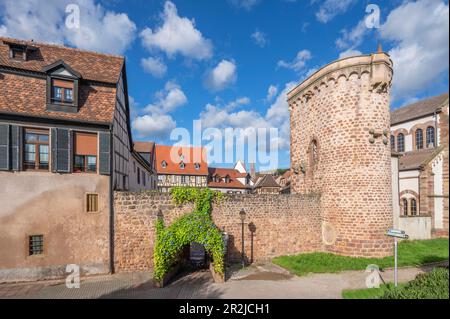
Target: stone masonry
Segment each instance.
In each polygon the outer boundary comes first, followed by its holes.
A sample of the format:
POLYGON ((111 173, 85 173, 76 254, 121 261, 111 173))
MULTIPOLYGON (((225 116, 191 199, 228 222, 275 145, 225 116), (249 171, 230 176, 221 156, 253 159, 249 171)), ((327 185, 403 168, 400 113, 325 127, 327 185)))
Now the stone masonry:
POLYGON ((342 59, 326 65, 288 93, 291 129, 291 163, 292 171, 291 192, 299 194, 321 193, 323 242, 327 251, 352 256, 377 257, 392 254, 392 240, 386 237, 385 233, 393 224, 391 181, 391 153, 389 143, 390 114, 389 109, 392 74, 392 62, 387 54, 382 53, 367 55, 342 59))
MULTIPOLYGON (((322 250, 321 235, 321 218, 320 197, 313 195, 282 195, 263 194, 259 195, 226 195, 225 199, 213 205, 212 217, 216 225, 229 234, 227 261, 240 261, 241 255, 241 222, 238 213, 244 208, 246 215, 244 233, 245 257, 247 261, 256 261, 282 255, 322 250)), ((131 193, 125 192, 116 192, 114 208, 115 220, 115 271, 135 271, 148 270, 153 267, 153 248, 155 240, 155 227, 158 216, 163 217, 166 226, 170 225, 176 218, 193 210, 193 204, 178 206, 173 203, 170 195, 150 192, 131 193)))

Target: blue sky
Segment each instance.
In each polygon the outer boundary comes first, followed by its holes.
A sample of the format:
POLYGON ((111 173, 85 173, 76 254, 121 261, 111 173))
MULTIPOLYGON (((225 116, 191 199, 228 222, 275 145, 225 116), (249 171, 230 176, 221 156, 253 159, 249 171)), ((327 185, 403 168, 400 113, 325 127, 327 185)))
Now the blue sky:
POLYGON ((219 1, 201 0, 189 1, 131 0, 97 1, 93 0, 40 2, 33 0, 12 1, 0 0, 0 35, 39 40, 126 56, 129 93, 132 104, 133 135, 135 140, 155 140, 160 143, 170 143, 169 136, 172 127, 184 127, 191 131, 193 120, 202 119, 202 126, 223 128, 274 127, 279 128, 279 167, 289 167, 289 122, 285 94, 289 87, 299 82, 316 69, 342 56, 376 51, 378 42, 393 57, 395 68, 392 106, 397 107, 418 99, 448 91, 448 27, 449 23, 448 2, 439 0, 395 1, 319 0, 227 0, 219 1), (78 4, 80 9, 80 28, 67 30, 64 22, 68 14, 64 11, 69 3, 78 4), (364 23, 367 4, 377 4, 380 9, 380 28, 368 29, 364 23))

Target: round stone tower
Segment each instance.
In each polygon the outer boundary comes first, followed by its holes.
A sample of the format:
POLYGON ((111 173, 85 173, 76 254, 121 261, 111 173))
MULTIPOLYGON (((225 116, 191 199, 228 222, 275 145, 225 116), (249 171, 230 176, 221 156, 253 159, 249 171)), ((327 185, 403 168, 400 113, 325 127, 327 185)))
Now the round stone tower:
POLYGON ((391 174, 391 152, 389 143, 390 113, 390 90, 393 73, 393 63, 387 54, 380 52, 373 54, 341 59, 324 66, 288 93, 291 130, 291 165, 292 173, 291 190, 294 194, 321 194, 322 239, 325 251, 352 256, 377 257, 392 254, 392 240, 385 236, 385 232, 393 225, 391 174))

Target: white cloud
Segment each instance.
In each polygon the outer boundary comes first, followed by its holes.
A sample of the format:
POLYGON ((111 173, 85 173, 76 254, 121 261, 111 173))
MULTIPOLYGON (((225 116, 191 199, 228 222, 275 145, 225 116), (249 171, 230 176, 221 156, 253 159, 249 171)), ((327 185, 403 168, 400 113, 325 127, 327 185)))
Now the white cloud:
POLYGON ((164 114, 153 114, 151 115, 146 115, 135 118, 132 123, 132 127, 137 133, 138 137, 151 137, 152 139, 159 138, 166 138, 170 133, 176 126, 176 122, 172 118, 170 115, 164 114))
POLYGON ((244 9, 248 11, 250 10, 260 2, 260 0, 229 0, 230 3, 235 7, 244 9))
POLYGON ((362 53, 361 51, 352 49, 349 49, 340 53, 339 58, 340 59, 348 57, 361 55, 362 53))
POLYGON ((294 60, 290 62, 286 62, 283 60, 278 61, 278 67, 281 67, 291 69, 299 73, 303 71, 306 65, 306 62, 311 59, 311 54, 309 50, 302 50, 297 53, 297 55, 294 60))
POLYGON ((212 71, 208 73, 206 77, 205 82, 206 87, 207 87, 213 91, 219 91, 224 89, 228 86, 235 83, 237 79, 237 69, 236 65, 234 61, 222 60, 212 71))
POLYGON ((287 93, 296 85, 292 82, 287 84, 283 90, 277 97, 272 105, 268 109, 265 115, 253 110, 243 110, 235 111, 219 104, 214 104, 208 103, 200 114, 199 118, 202 122, 202 126, 214 128, 238 128, 244 130, 243 134, 245 134, 245 130, 249 128, 277 128, 279 133, 277 141, 279 150, 285 150, 289 148, 289 136, 290 132, 289 113, 286 97, 287 93))
POLYGON ((256 31, 251 34, 251 37, 255 44, 262 48, 264 48, 267 44, 268 42, 266 34, 258 30, 254 30, 256 31))
POLYGON ((341 30, 342 36, 336 40, 336 44, 339 49, 353 49, 360 45, 363 41, 365 37, 369 30, 366 26, 364 18, 353 28, 350 30, 345 29, 341 30))
POLYGON ((267 95, 266 97, 266 101, 272 101, 272 100, 276 95, 278 91, 278 87, 273 85, 270 85, 268 89, 267 95))
POLYGON ((163 90, 159 91, 155 94, 155 102, 146 106, 143 110, 146 114, 137 117, 133 120, 132 125, 133 128, 139 137, 147 137, 163 139, 167 138, 172 130, 176 127, 176 122, 169 113, 186 104, 188 100, 180 86, 173 82, 167 81, 163 90))
POLYGON ((251 101, 250 102, 250 98, 246 97, 240 97, 242 98, 237 98, 237 99, 228 103, 225 107, 228 111, 233 110, 241 106, 245 105, 249 105, 251 101))
POLYGON ((160 78, 164 77, 167 71, 167 67, 161 59, 152 57, 147 57, 149 58, 144 58, 141 60, 141 64, 144 70, 149 73, 153 75, 155 77, 160 78))
POLYGON ((24 39, 28 39, 59 44, 68 44, 83 49, 91 50, 108 53, 123 54, 135 38, 136 26, 126 14, 106 10, 99 4, 95 4, 94 0, 49 0, 45 1, 31 0, 16 1, 12 0, 4 0, 0 5, 0 35, 24 39), (72 3, 77 4, 80 9, 80 28, 67 28, 65 22, 67 15, 66 6, 72 3))
POLYGON ((390 12, 385 22, 381 27, 380 34, 383 39, 396 43, 389 53, 394 63, 393 99, 408 99, 414 97, 419 91, 435 85, 445 73, 448 73, 449 65, 449 6, 442 1, 436 0, 423 0, 415 2, 406 2, 390 12))
POLYGON ((145 109, 147 112, 156 113, 168 113, 173 111, 179 107, 185 105, 188 101, 188 100, 185 94, 182 90, 181 87, 174 83, 170 81, 166 83, 164 90, 158 91, 156 94, 156 101, 152 104, 148 105, 145 109))
POLYGON ((213 51, 213 47, 211 41, 203 37, 202 33, 195 27, 195 21, 178 15, 176 5, 169 1, 165 1, 164 10, 161 16, 163 21, 161 26, 154 30, 147 27, 140 34, 143 46, 150 50, 160 50, 166 53, 168 57, 172 57, 177 54, 190 58, 200 60, 211 58, 213 51))
POLYGON ((316 12, 316 17, 319 22, 326 23, 332 20, 336 16, 345 13, 350 7, 350 6, 356 2, 356 0, 325 0, 321 5, 318 12, 316 12))

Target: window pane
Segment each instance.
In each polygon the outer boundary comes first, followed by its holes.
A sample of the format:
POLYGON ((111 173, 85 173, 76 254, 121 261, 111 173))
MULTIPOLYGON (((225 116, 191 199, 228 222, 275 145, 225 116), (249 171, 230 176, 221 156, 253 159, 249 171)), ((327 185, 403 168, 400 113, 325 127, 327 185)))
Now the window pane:
POLYGON ((74 171, 77 172, 84 171, 84 156, 80 156, 76 155, 74 161, 74 171))
POLYGON ((54 95, 54 99, 58 100, 62 100, 62 88, 58 87, 54 87, 53 93, 54 95))
POLYGON ((64 89, 65 96, 65 100, 71 102, 73 99, 72 89, 64 89))
POLYGON ((96 172, 96 157, 94 156, 87 156, 87 170, 90 172, 96 172))
POLYGON ((39 134, 38 136, 39 142, 48 142, 49 140, 49 136, 45 134, 39 134))
POLYGON ((36 142, 37 140, 37 135, 33 133, 26 133, 25 136, 25 141, 30 142, 36 142))

